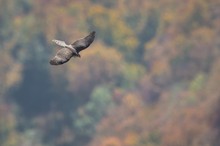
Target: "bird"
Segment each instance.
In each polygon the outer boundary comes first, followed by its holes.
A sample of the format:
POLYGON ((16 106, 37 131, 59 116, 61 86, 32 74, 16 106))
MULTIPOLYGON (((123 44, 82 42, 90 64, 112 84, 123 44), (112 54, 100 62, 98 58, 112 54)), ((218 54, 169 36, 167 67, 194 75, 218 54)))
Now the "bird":
POLYGON ((65 41, 57 40, 52 40, 55 44, 61 47, 62 47, 50 61, 49 63, 52 65, 61 65, 67 62, 73 57, 80 57, 82 56, 78 53, 81 51, 89 47, 92 43, 94 41, 96 32, 95 31, 91 31, 90 34, 83 38, 77 40, 73 43, 68 45, 65 41))

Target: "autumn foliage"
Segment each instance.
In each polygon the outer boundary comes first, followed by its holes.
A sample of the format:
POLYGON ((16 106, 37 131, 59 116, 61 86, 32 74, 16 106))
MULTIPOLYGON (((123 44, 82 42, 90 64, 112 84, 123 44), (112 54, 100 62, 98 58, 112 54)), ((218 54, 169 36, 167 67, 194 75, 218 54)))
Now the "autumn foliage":
POLYGON ((220 92, 219 88, 220 82, 220 0, 214 0, 106 0, 0 0, 0 108, 0 146, 117 146, 220 146, 220 124, 220 92), (68 63, 61 66, 50 66, 49 60, 58 49, 50 40, 55 39, 66 40, 69 44, 76 39, 84 36, 92 30, 96 31, 96 40, 87 50, 81 52, 81 58, 73 58, 68 63))

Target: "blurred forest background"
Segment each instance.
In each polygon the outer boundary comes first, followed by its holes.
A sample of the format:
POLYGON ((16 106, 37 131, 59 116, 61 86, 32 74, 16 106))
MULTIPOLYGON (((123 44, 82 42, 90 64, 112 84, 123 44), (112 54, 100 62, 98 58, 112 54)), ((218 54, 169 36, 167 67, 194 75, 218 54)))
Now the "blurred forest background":
POLYGON ((0 55, 1 59, 0 68, 0 146, 220 146, 220 141, 220 12, 220 0, 214 0, 72 0, 0 0, 0 55), (58 49, 50 40, 55 39, 66 40, 70 43, 74 40, 84 36, 94 29, 97 33, 96 39, 89 49, 81 53, 82 59, 76 58, 61 66, 51 66, 48 62, 58 49))

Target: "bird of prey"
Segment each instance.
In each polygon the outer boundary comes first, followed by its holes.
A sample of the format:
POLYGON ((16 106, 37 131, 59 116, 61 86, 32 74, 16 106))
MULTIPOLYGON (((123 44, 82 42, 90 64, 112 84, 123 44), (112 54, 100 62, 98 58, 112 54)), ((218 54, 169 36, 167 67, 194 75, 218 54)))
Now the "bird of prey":
POLYGON ((81 57, 79 53, 81 51, 89 47, 94 40, 95 36, 95 31, 92 31, 89 35, 83 38, 77 40, 73 43, 69 45, 67 45, 64 41, 56 40, 52 40, 54 43, 61 47, 62 47, 50 61, 50 64, 53 65, 59 65, 63 64, 67 62, 72 58, 70 57, 81 57))

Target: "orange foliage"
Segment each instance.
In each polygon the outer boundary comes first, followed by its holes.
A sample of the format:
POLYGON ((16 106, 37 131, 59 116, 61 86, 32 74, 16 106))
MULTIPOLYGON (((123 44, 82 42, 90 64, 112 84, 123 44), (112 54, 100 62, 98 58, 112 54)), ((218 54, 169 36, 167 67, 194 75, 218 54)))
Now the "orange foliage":
POLYGON ((219 145, 220 128, 219 123, 220 116, 219 111, 220 57, 219 41, 220 37, 220 13, 219 8, 220 2, 216 0, 188 0, 184 1, 178 0, 116 0, 112 1, 102 0, 35 0, 30 1, 24 0, 0 0, 0 56, 1 60, 0 67, 0 146, 7 146, 31 144, 39 146, 48 145, 60 145, 124 146, 204 146, 219 145), (82 58, 73 58, 66 64, 56 67, 49 66, 49 53, 57 51, 51 43, 52 38, 65 40, 69 43, 91 31, 94 30, 98 33, 95 42, 85 51, 81 51, 82 58), (28 110, 39 112, 39 116, 31 118, 23 116, 20 99, 30 99, 30 95, 34 101, 24 102, 28 105, 48 105, 43 113, 40 108, 26 106, 28 110), (83 120, 79 120, 79 126, 84 119, 84 123, 80 133, 74 125, 77 120, 73 118, 81 112, 85 115, 83 120), (107 91, 103 89, 97 93, 99 98, 95 100, 95 104, 91 104, 91 98, 97 87, 106 86, 107 91), (17 85, 24 91, 30 86, 30 94, 23 93, 19 95, 13 92, 17 85), (42 87, 42 82, 49 86, 44 92, 33 95, 38 87, 42 87), (100 114, 101 109, 95 106, 106 96, 103 94, 109 94, 101 107, 107 112, 100 114), (97 129, 94 133, 90 134, 84 132, 92 127, 97 129), (105 109, 106 104, 113 100, 113 108, 105 109), (89 118, 95 116, 94 111, 99 115, 97 119, 89 118), (89 105, 87 110, 82 110, 85 105, 89 105), (49 98, 53 100, 42 99, 41 96, 49 98), (52 75, 44 78, 41 77, 48 74, 52 75), (29 70, 25 70, 29 66, 33 67, 29 70), (12 94, 15 98, 7 98, 12 94), (17 131, 21 126, 23 131, 17 131), (3 141, 1 135, 6 135, 3 141), (32 70, 34 75, 29 75, 32 70), (26 86, 21 83, 27 82, 26 86), (42 72, 46 73, 38 75, 42 72))

